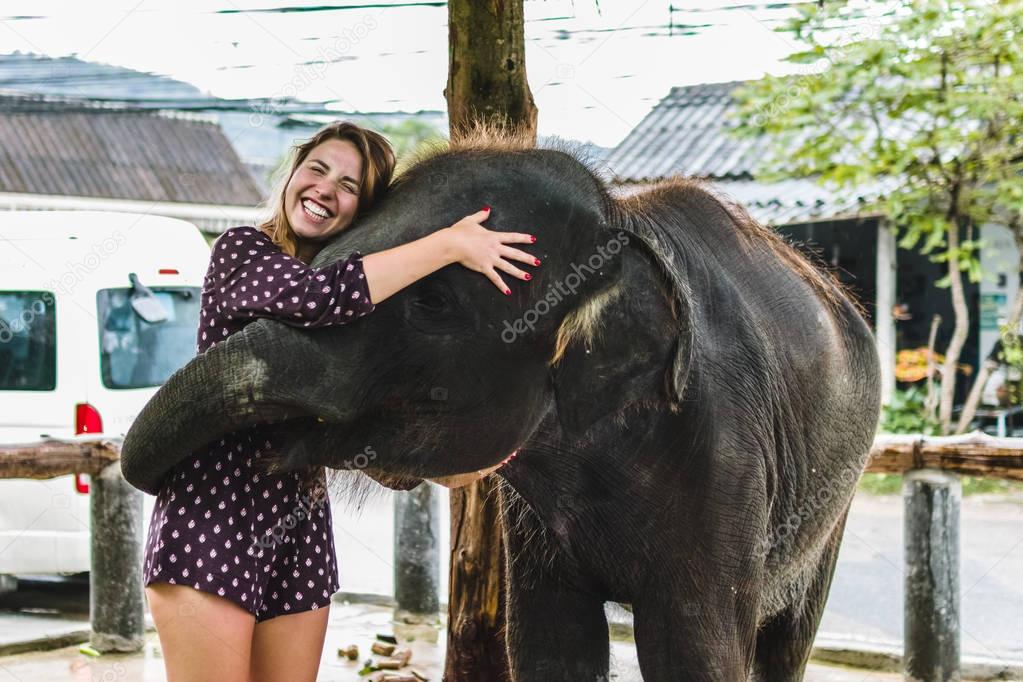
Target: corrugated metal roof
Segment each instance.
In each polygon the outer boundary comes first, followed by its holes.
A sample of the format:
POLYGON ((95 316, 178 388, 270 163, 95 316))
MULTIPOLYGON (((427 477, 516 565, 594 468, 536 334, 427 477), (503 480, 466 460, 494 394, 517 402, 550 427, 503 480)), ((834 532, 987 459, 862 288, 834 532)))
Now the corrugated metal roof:
POLYGON ((0 94, 0 192, 242 206, 256 206, 263 198, 258 185, 216 122, 208 117, 97 106, 89 101, 26 95, 0 94))
MULTIPOLYGON (((840 192, 828 189, 809 179, 792 179, 773 183, 762 183, 750 180, 709 181, 710 186, 716 191, 745 207, 752 217, 764 224, 776 226, 845 218, 876 216, 878 212, 867 208, 868 203, 880 190, 880 185, 865 187, 858 191, 844 190, 840 192)), ((639 183, 614 186, 614 191, 621 195, 627 195, 648 189, 653 183, 639 183)))
POLYGON ((727 133, 727 127, 732 126, 728 116, 736 107, 731 93, 744 83, 737 81, 724 83, 706 84, 673 88, 609 155, 607 163, 620 182, 642 182, 679 174, 704 178, 725 179, 751 179, 763 142, 755 139, 736 139, 727 133))
POLYGON ((779 225, 878 214, 866 208, 869 201, 877 197, 884 185, 880 182, 841 191, 822 186, 812 179, 793 179, 770 183, 756 181, 754 172, 768 145, 766 137, 738 139, 728 132, 735 125, 730 116, 738 107, 731 94, 745 83, 735 81, 673 88, 610 154, 606 161, 620 192, 627 194, 640 190, 659 180, 676 175, 695 177, 711 181, 712 185, 744 206, 758 220, 766 224, 779 225))

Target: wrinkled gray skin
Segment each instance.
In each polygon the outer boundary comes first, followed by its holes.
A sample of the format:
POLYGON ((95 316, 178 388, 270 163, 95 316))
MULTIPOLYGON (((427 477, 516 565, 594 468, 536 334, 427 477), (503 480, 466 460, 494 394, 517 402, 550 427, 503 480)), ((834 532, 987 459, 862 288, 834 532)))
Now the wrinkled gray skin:
POLYGON ((456 474, 493 466, 518 447, 519 456, 501 470, 509 557, 508 636, 511 665, 516 682, 607 680, 608 635, 604 601, 632 603, 643 680, 800 680, 828 591, 848 505, 876 426, 879 406, 878 360, 870 332, 855 309, 828 281, 814 274, 738 212, 699 187, 675 182, 623 203, 611 200, 591 173, 566 153, 535 151, 453 151, 418 164, 376 210, 325 248, 313 264, 324 265, 357 249, 369 253, 411 241, 490 203, 488 228, 536 234, 539 241, 521 248, 542 258, 531 283, 505 278, 514 294, 504 297, 486 278, 455 263, 405 288, 353 324, 307 332, 262 319, 218 345, 173 376, 138 418, 124 444, 125 475, 137 486, 154 491, 163 472, 204 442, 258 420, 278 420, 287 466, 321 463, 341 469, 370 465, 378 472, 419 478, 456 474), (573 334, 560 362, 551 366, 559 329, 599 320, 595 335, 573 334), (547 306, 534 307, 542 296, 574 282, 576 288, 547 306), (569 274, 595 257, 596 270, 580 281, 569 274), (513 338, 508 326, 521 318, 535 322, 513 338))

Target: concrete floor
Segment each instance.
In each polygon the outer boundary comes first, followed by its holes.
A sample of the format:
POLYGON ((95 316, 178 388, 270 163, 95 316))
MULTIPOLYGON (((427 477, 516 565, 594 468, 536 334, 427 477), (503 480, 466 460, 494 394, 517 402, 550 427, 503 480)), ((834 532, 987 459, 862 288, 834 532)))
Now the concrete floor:
MULTIPOLYGON (((97 682, 165 682, 166 678, 157 635, 150 631, 143 653, 128 655, 106 655, 96 658, 79 653, 77 645, 42 653, 25 653, 0 658, 0 682, 60 682, 64 681, 97 682)), ((366 605, 336 604, 331 607, 330 624, 318 678, 319 682, 356 682, 364 679, 357 674, 360 664, 337 656, 337 648, 353 644, 358 645, 364 661, 377 633, 394 633, 391 610, 383 607, 366 605)), ((414 651, 409 668, 415 668, 436 682, 441 679, 443 656, 443 632, 439 632, 438 643, 428 643, 421 635, 414 641, 401 643, 414 651)), ((901 680, 902 676, 819 665, 813 665, 805 679, 809 682, 861 682, 901 680)), ((641 682, 634 645, 627 642, 612 642, 613 670, 611 678, 617 682, 641 682)))

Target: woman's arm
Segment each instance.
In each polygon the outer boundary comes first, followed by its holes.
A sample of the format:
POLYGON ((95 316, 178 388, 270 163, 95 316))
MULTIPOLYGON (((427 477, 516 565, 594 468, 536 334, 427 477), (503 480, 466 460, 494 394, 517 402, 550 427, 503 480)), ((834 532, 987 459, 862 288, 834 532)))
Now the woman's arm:
POLYGON ((211 253, 210 284, 217 314, 229 319, 272 318, 290 325, 311 328, 351 322, 376 308, 370 298, 361 264, 362 254, 357 251, 345 259, 321 268, 311 268, 299 260, 280 251, 263 232, 253 227, 238 227, 227 231, 217 240, 211 253))
POLYGON ((485 275, 506 295, 511 293, 496 270, 500 270, 523 280, 531 280, 531 275, 513 266, 507 259, 513 259, 533 265, 539 265, 541 261, 530 254, 506 245, 510 243, 531 243, 537 241, 529 234, 500 232, 486 229, 480 223, 491 215, 488 208, 464 218, 450 227, 440 230, 420 239, 384 251, 368 254, 361 259, 373 303, 379 303, 410 284, 452 263, 459 263, 470 269, 485 275))
POLYGON ((496 271, 500 270, 527 281, 532 276, 510 264, 509 258, 539 266, 540 261, 530 254, 506 245, 510 243, 532 243, 536 239, 528 234, 499 232, 486 229, 479 223, 490 215, 488 209, 466 217, 453 225, 409 243, 368 255, 355 251, 344 260, 316 269, 280 251, 261 230, 248 226, 229 229, 215 242, 211 256, 210 272, 217 313, 229 319, 269 317, 291 325, 312 328, 349 322, 373 311, 376 304, 418 280, 451 263, 458 263, 487 276, 504 294, 511 294, 496 271))

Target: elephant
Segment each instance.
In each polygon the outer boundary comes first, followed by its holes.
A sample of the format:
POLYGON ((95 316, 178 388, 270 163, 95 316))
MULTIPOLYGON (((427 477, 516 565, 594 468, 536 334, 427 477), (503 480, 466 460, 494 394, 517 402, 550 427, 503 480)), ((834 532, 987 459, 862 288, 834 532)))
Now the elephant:
POLYGON ((285 469, 322 465, 414 481, 481 470, 498 464, 508 563, 506 634, 514 682, 607 680, 610 663, 605 602, 631 604, 640 670, 644 680, 801 680, 828 593, 849 506, 876 430, 880 406, 879 358, 871 331, 853 298, 830 276, 733 202, 700 181, 677 176, 627 196, 617 195, 588 163, 566 147, 536 148, 516 138, 485 133, 420 158, 399 176, 383 201, 319 252, 314 266, 412 241, 486 203, 493 207, 488 229, 534 233, 538 241, 521 247, 543 260, 531 282, 513 282, 511 296, 502 296, 484 276, 451 264, 399 291, 358 323, 309 331, 258 319, 176 372, 140 413, 122 444, 123 475, 136 486, 154 493, 164 472, 204 443, 257 422, 274 422, 282 440, 278 463, 285 469))

